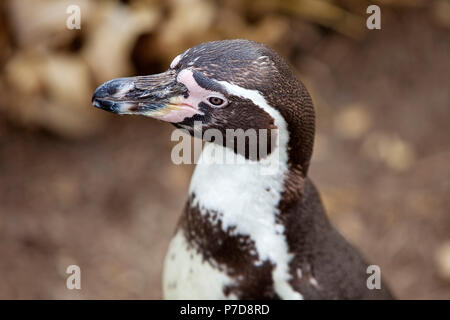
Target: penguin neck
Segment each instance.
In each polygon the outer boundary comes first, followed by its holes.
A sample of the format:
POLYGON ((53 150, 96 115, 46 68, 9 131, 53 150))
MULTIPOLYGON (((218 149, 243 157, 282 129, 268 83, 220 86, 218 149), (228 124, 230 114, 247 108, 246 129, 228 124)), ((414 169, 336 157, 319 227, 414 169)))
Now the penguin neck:
POLYGON ((289 164, 289 141, 290 137, 287 123, 276 109, 267 107, 277 127, 277 137, 276 146, 267 157, 257 160, 250 160, 228 148, 214 143, 206 143, 192 177, 189 194, 192 201, 191 206, 197 206, 203 211, 212 211, 220 213, 223 227, 235 225, 243 221, 249 222, 253 220, 266 224, 280 214, 280 205, 285 206, 287 198, 291 202, 295 202, 300 199, 304 180, 298 177, 302 174, 295 167, 289 164), (233 159, 233 163, 217 163, 217 154, 222 159, 233 159))
MULTIPOLYGON (((224 263, 225 271, 231 275, 241 268, 254 268, 255 272, 260 272, 268 266, 268 275, 273 282, 273 289, 277 296, 286 299, 301 299, 302 295, 293 290, 289 282, 291 278, 289 263, 293 256, 289 249, 288 241, 285 235, 287 226, 282 222, 280 206, 283 200, 285 184, 290 175, 288 148, 289 136, 286 123, 281 116, 276 115, 275 122, 278 128, 278 144, 266 158, 256 161, 246 160, 244 156, 235 154, 233 150, 214 143, 206 143, 191 180, 189 201, 180 225, 187 237, 189 243, 206 257, 212 265, 224 263), (225 155, 239 157, 243 163, 229 164, 216 164, 210 156, 215 152, 221 152, 225 155), (240 263, 234 265, 232 260, 224 260, 232 254, 221 256, 216 253, 229 249, 240 263)), ((238 286, 239 280, 235 279, 232 283, 238 286)))
MULTIPOLYGON (((258 90, 248 89, 234 83, 219 81, 230 94, 248 99, 273 118, 273 124, 276 128, 276 140, 269 155, 254 161, 246 160, 244 156, 237 154, 232 150, 216 144, 207 143, 201 156, 191 182, 190 195, 203 198, 205 201, 199 199, 199 205, 212 208, 219 206, 219 203, 224 202, 220 209, 224 209, 236 202, 243 203, 239 209, 252 210, 251 203, 259 204, 264 203, 271 207, 273 211, 278 211, 279 207, 284 208, 299 201, 303 191, 305 178, 312 149, 309 143, 311 139, 310 134, 314 134, 314 125, 309 122, 314 118, 314 113, 309 95, 298 88, 305 88, 295 78, 295 86, 292 94, 282 95, 271 94, 266 97, 258 90), (211 164, 211 155, 215 151, 220 154, 237 158, 241 163, 233 164, 211 164), (305 104, 306 113, 299 113, 295 104, 305 104), (283 97, 288 99, 284 102, 283 97)), ((278 81, 274 81, 274 85, 279 85, 278 81)))

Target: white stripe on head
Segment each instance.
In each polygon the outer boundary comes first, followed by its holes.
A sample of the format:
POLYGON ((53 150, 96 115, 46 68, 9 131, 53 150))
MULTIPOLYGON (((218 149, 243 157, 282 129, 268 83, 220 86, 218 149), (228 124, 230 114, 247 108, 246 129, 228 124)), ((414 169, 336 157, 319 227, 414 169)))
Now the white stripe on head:
MULTIPOLYGON (((288 160, 287 145, 289 138, 286 122, 278 110, 269 105, 264 97, 259 91, 247 89, 225 81, 217 81, 224 86, 229 94, 249 99, 256 105, 273 117, 275 124, 278 128, 279 140, 277 147, 270 155, 256 163, 224 164, 218 164, 208 159, 203 162, 201 156, 192 178, 190 188, 190 194, 195 194, 194 206, 199 205, 201 214, 205 215, 209 209, 218 212, 224 230, 234 227, 233 234, 249 236, 254 242, 259 259, 257 266, 267 260, 275 265, 272 276, 276 293, 283 299, 303 299, 302 295, 294 290, 290 285, 289 263, 292 258, 284 233, 284 226, 278 223, 276 218, 279 213, 278 206, 284 186, 285 176, 288 170, 288 160), (265 166, 274 161, 278 162, 276 166, 277 170, 272 175, 261 175, 260 166, 265 166)), ((212 143, 207 143, 203 152, 210 155, 214 153, 213 149, 225 153, 234 153, 234 151, 212 143)), ((211 221, 214 225, 218 221, 211 221)), ((239 154, 235 157, 244 157, 239 154)))
MULTIPOLYGON (((256 105, 272 116, 274 118, 275 124, 280 130, 287 133, 287 126, 286 122, 280 112, 268 104, 265 98, 259 91, 247 89, 234 84, 230 83, 226 81, 217 81, 225 87, 228 93, 237 96, 244 98, 249 99, 256 105)), ((285 143, 287 144, 288 135, 286 139, 285 143)))
POLYGON ((188 53, 190 49, 187 49, 187 50, 182 53, 181 53, 175 57, 172 61, 170 65, 171 70, 172 69, 176 68, 176 67, 184 56, 188 53))
POLYGON ((184 55, 184 53, 177 55, 172 61, 170 65, 170 68, 173 69, 177 66, 181 59, 184 55))

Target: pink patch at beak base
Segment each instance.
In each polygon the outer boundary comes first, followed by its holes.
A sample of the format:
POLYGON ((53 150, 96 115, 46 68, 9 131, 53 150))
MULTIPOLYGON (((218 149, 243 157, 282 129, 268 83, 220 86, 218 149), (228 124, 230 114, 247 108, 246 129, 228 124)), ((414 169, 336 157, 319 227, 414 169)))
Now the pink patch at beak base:
POLYGON ((161 117, 158 118, 162 120, 174 123, 178 123, 183 121, 184 119, 192 117, 196 114, 203 114, 198 110, 197 110, 190 106, 186 105, 178 105, 173 109, 168 112, 168 113, 161 117))

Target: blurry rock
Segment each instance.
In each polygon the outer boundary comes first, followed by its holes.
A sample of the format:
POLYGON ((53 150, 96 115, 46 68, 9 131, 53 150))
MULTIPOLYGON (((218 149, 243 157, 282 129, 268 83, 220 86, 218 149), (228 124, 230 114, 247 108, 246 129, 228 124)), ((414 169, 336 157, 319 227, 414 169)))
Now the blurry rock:
POLYGON ((77 5, 80 7, 82 24, 90 20, 90 16, 95 10, 95 6, 94 2, 85 0, 67 0, 59 1, 37 0, 10 0, 7 4, 9 19, 11 23, 14 35, 20 47, 25 48, 38 47, 41 49, 49 46, 55 44, 67 43, 75 37, 77 33, 66 28, 66 20, 69 16, 66 12, 68 5, 77 5))
POLYGON ((80 35, 80 31, 67 29, 66 22, 68 15, 65 11, 69 5, 79 5, 81 12, 81 29, 86 28, 96 12, 96 3, 85 0, 67 1, 54 1, 40 0, 34 1, 20 0, 8 2, 6 8, 9 19, 11 35, 18 47, 14 48, 5 64, 5 71, 0 78, 1 89, 6 92, 0 108, 14 121, 32 127, 42 127, 61 135, 71 137, 77 137, 89 135, 98 129, 101 125, 105 116, 93 111, 90 100, 94 86, 91 80, 91 72, 83 58, 76 54, 65 53, 62 49, 69 48, 73 40, 80 35))
POLYGON ((90 101, 92 93, 92 89, 89 70, 81 57, 77 56, 64 54, 44 55, 21 53, 13 57, 6 65, 5 79, 10 101, 5 110, 9 115, 14 117, 20 122, 30 125, 41 126, 65 136, 76 137, 87 135, 99 128, 105 115, 93 112, 90 101))
POLYGON ((169 3, 171 12, 161 26, 157 42, 163 55, 173 56, 173 57, 189 47, 193 46, 197 42, 202 42, 200 39, 208 38, 208 30, 211 26, 216 12, 217 6, 212 2, 204 0, 171 0, 169 3))
POLYGON ((83 60, 80 57, 61 54, 62 55, 53 55, 39 66, 39 70, 42 77, 42 81, 48 92, 55 100, 69 103, 69 107, 72 106, 76 108, 75 106, 83 102, 90 101, 91 93, 90 77, 89 70, 83 60))
POLYGON ((437 0, 439 1, 434 1, 432 4, 432 9, 431 11, 435 21, 440 25, 444 27, 450 28, 450 1, 446 0, 437 0))
POLYGON ((211 2, 203 0, 172 0, 171 2, 172 14, 162 31, 163 37, 168 43, 181 41, 186 35, 202 32, 208 29, 212 23, 215 12, 215 6, 211 2))
POLYGON ((83 50, 83 55, 93 71, 98 83, 114 78, 128 75, 132 70, 130 60, 131 50, 136 41, 138 36, 143 33, 152 31, 159 19, 160 13, 155 6, 132 6, 118 5, 114 2, 102 2, 96 11, 95 22, 91 27, 87 35, 86 44, 83 50))
POLYGON ((297 1, 278 1, 279 8, 287 12, 296 14, 302 17, 306 20, 331 28, 350 37, 356 38, 360 38, 366 31, 364 20, 364 18, 349 11, 331 1, 299 0, 297 1))
POLYGON ((268 45, 274 44, 282 35, 288 32, 289 26, 288 21, 284 18, 280 16, 274 15, 270 15, 265 17, 261 22, 254 27, 250 28, 247 32, 247 38, 255 41, 262 42, 268 45))
POLYGON ((9 60, 5 67, 5 73, 4 75, 9 84, 14 88, 18 89, 22 93, 27 95, 36 94, 39 92, 40 87, 40 83, 38 67, 40 59, 37 58, 32 55, 22 54, 19 53, 9 60))
POLYGON ((359 104, 354 104, 346 107, 341 111, 337 115, 334 119, 334 129, 341 137, 349 139, 356 139, 360 137, 367 132, 371 125, 371 118, 365 107, 359 104))
MULTIPOLYGON (((242 14, 242 11, 236 12, 229 8, 220 8, 212 25, 213 29, 209 31, 213 40, 220 39, 242 38, 264 43, 270 46, 275 44, 283 38, 281 37, 289 32, 289 23, 286 17, 272 13, 263 15, 261 19, 254 23, 248 23, 242 14)), ((243 7, 241 10, 245 10, 243 7)))
POLYGON ((382 132, 373 132, 365 140, 362 146, 361 151, 364 155, 373 160, 385 163, 390 168, 397 171, 403 171, 409 169, 415 161, 415 154, 413 146, 396 135, 389 134, 382 132))
POLYGON ((445 280, 450 281, 450 241, 445 241, 435 252, 435 262, 438 273, 441 278, 445 280))

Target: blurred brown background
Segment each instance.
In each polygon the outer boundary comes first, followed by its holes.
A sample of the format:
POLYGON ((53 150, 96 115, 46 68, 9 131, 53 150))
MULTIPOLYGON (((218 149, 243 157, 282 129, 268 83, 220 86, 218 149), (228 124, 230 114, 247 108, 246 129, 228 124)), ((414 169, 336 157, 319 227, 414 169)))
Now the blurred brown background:
POLYGON ((382 274, 400 299, 450 299, 450 89, 450 0, 380 1, 343 0, 227 1, 180 0, 162 1, 76 1, 11 0, 0 3, 0 298, 161 298, 160 274, 165 251, 184 203, 193 166, 175 166, 170 160, 172 125, 144 118, 112 116, 91 106, 90 100, 96 85, 115 77, 162 72, 177 54, 202 41, 231 38, 245 38, 263 42, 276 49, 291 63, 311 92, 317 111, 317 136, 310 174, 320 191, 329 216, 342 233, 373 263, 381 266, 382 274), (366 8, 370 3, 381 6, 382 30, 369 31, 365 28, 366 8), (67 290, 65 269, 71 264, 80 265, 82 273, 82 290, 67 290), (66 8, 71 3, 81 7, 81 30, 68 30, 66 8))

